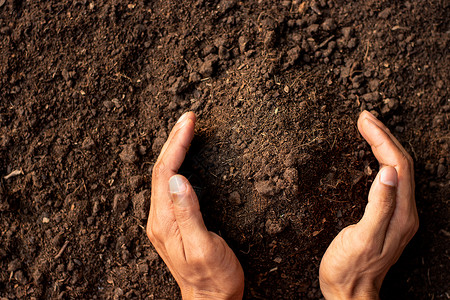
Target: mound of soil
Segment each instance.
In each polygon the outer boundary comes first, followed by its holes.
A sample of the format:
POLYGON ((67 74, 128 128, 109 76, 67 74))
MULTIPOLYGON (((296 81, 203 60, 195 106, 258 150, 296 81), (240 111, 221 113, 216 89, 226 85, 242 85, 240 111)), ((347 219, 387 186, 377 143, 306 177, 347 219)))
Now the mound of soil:
POLYGON ((239 257, 246 274, 246 299, 320 299, 318 269, 322 255, 335 235, 344 227, 358 221, 363 213, 367 194, 379 166, 355 126, 359 112, 366 109, 374 113, 391 129, 415 160, 417 201, 422 227, 386 280, 381 293, 384 299, 448 299, 449 189, 449 18, 450 10, 447 1, 274 1, 198 0, 176 1, 44 1, 0 0, 0 265, 0 296, 5 298, 124 298, 179 299, 178 286, 144 234, 150 198, 151 170, 161 148, 178 117, 188 109, 198 116, 197 132, 181 171, 195 185, 208 228, 222 235, 239 257))

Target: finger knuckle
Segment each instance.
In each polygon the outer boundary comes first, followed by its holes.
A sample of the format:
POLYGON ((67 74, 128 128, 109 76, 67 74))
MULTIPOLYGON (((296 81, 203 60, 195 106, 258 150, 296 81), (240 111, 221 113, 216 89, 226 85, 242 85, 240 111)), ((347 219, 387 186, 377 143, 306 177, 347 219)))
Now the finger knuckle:
POLYGON ((382 242, 379 238, 372 235, 367 234, 367 232, 363 231, 357 231, 358 233, 355 237, 355 239, 353 243, 352 242, 354 251, 363 257, 375 257, 379 255, 382 244, 382 242))
POLYGON ((216 252, 217 245, 215 244, 207 244, 209 245, 205 245, 193 253, 192 257, 191 258, 191 263, 196 266, 200 266, 209 265, 215 263, 216 263, 217 257, 217 250, 216 252))
POLYGON ((410 220, 407 225, 407 230, 408 236, 410 236, 412 238, 418 230, 419 226, 419 222, 418 218, 414 218, 410 220))
POLYGON ((175 217, 177 220, 178 224, 182 227, 190 227, 194 220, 196 216, 194 211, 189 207, 177 207, 177 209, 175 213, 175 217))
POLYGON ((369 253, 370 253, 371 249, 372 249, 371 245, 371 241, 365 238, 364 238, 362 239, 361 239, 356 243, 353 244, 353 248, 355 253, 358 253, 358 255, 369 253))
POLYGON ((206 248, 203 255, 204 255, 204 261, 209 264, 213 262, 217 259, 217 253, 224 253, 224 251, 220 251, 219 248, 221 248, 221 244, 214 244, 214 246, 206 247, 206 248))
POLYGON ((400 163, 401 166, 405 167, 409 167, 410 165, 410 161, 408 157, 407 158, 407 154, 402 153, 399 159, 400 163))
POLYGON ((212 241, 215 245, 219 245, 226 244, 225 240, 220 236, 216 234, 211 234, 211 237, 212 241))
POLYGON ((156 242, 159 242, 164 240, 164 236, 162 230, 160 230, 157 226, 155 229, 154 227, 152 231, 156 242))
POLYGON ((150 223, 149 227, 148 225, 147 228, 147 235, 150 240, 153 244, 158 243, 160 240, 161 242, 161 231, 159 226, 154 223, 150 223))
POLYGON ((397 166, 402 169, 407 170, 409 170, 411 167, 411 163, 407 156, 406 156, 407 154, 402 153, 398 155, 397 160, 398 161, 397 166))
POLYGON ((152 226, 147 226, 146 232, 147 234, 147 236, 152 243, 154 243, 156 239, 155 238, 154 232, 153 231, 151 227, 152 226))
POLYGON ((364 253, 370 256, 374 256, 373 255, 376 251, 377 247, 377 243, 376 242, 373 238, 369 238, 368 235, 364 235, 364 236, 360 241, 362 242, 356 244, 359 253, 364 253))
POLYGON ((166 170, 166 168, 163 162, 161 160, 154 165, 152 172, 152 177, 155 179, 161 176, 166 170))
POLYGON ((418 218, 416 218, 413 229, 414 234, 417 233, 418 229, 419 229, 420 223, 418 218))
POLYGON ((352 233, 354 233, 354 228, 357 226, 354 224, 352 224, 342 230, 338 236, 339 245, 344 248, 348 240, 351 240, 353 236, 352 233))
POLYGON ((207 257, 206 253, 204 249, 200 249, 194 253, 190 258, 190 261, 193 266, 200 266, 205 265, 207 261, 207 257))
POLYGON ((185 153, 187 153, 189 149, 189 144, 185 145, 187 144, 181 144, 181 146, 185 153))
POLYGON ((416 233, 418 229, 419 225, 419 222, 417 218, 410 218, 404 223, 401 229, 401 234, 403 237, 406 244, 409 242, 416 233))
POLYGON ((414 160, 410 154, 408 153, 407 152, 406 157, 411 167, 414 165, 414 160))

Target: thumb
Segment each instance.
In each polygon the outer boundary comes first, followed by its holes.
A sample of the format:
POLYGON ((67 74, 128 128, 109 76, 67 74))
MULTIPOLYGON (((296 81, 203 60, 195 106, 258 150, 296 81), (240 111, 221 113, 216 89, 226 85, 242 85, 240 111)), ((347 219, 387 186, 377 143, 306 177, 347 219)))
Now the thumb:
POLYGON ((183 175, 173 175, 169 181, 169 190, 173 206, 175 218, 180 231, 185 251, 199 247, 201 247, 210 236, 208 230, 207 230, 202 217, 197 196, 188 180, 183 175))
POLYGON ((397 172, 395 168, 390 166, 386 166, 381 168, 371 187, 369 194, 368 201, 363 217, 357 225, 368 239, 379 243, 382 248, 383 242, 392 216, 395 209, 395 204, 398 180, 397 172))

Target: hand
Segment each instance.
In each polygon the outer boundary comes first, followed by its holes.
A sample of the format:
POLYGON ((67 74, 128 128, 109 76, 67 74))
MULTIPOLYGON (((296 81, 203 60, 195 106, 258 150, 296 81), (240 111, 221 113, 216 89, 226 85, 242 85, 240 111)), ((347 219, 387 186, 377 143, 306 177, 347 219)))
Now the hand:
POLYGON ((370 113, 364 111, 360 116, 358 122, 358 128, 361 134, 371 146, 373 152, 380 164, 380 170, 371 187, 365 212, 360 222, 343 229, 330 245, 321 261, 319 276, 322 293, 326 299, 378 299, 379 292, 383 280, 390 267, 397 261, 405 247, 418 229, 418 216, 415 203, 414 188, 413 160, 410 156, 385 126, 370 113))
POLYGON ((152 177, 151 204, 147 226, 147 235, 159 254, 165 262, 180 287, 183 299, 200 299, 204 298, 225 299, 242 299, 244 287, 244 275, 243 270, 235 255, 222 238, 206 229, 200 210, 198 199, 192 187, 186 178, 180 175, 176 175, 185 157, 186 153, 194 135, 195 115, 191 111, 182 116, 172 130, 161 152, 153 169, 152 177))

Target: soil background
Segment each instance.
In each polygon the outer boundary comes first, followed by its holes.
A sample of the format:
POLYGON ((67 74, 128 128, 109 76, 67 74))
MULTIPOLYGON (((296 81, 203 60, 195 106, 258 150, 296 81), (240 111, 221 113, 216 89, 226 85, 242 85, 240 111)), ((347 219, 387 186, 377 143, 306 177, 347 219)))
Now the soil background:
POLYGON ((422 227, 388 275, 381 291, 384 299, 449 299, 449 145, 449 25, 450 5, 448 1, 314 1, 158 0, 118 1, 112 0, 44 1, 0 0, 0 299, 122 299, 179 299, 178 287, 145 235, 153 164, 172 126, 183 112, 193 110, 198 118, 196 134, 182 171, 196 187, 207 226, 225 238, 240 259, 246 274, 246 299, 321 299, 317 270, 326 247, 342 228, 359 220, 365 208, 367 194, 379 166, 355 126, 358 115, 364 108, 374 113, 391 129, 415 160, 417 206, 422 227))

